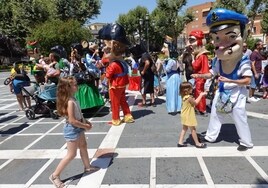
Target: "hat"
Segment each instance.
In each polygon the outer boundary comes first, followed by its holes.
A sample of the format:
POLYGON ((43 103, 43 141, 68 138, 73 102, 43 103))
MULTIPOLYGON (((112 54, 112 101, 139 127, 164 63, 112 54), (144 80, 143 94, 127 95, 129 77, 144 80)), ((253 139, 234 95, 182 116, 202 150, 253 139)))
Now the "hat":
POLYGON ((228 10, 223 8, 219 8, 210 11, 206 19, 206 23, 209 28, 210 26, 210 32, 216 32, 227 28, 236 25, 246 25, 249 21, 248 17, 242 14, 238 13, 234 11, 228 10))
POLYGON ((98 31, 98 35, 97 38, 100 39, 107 40, 111 40, 111 33, 110 35, 111 31, 111 24, 106 24, 108 25, 103 26, 103 28, 102 28, 98 31))
POLYGON ((81 42, 81 44, 84 49, 87 48, 88 48, 89 45, 88 41, 84 40, 81 42))
POLYGON ((108 24, 101 29, 99 30, 98 35, 99 35, 98 37, 99 39, 108 40, 114 40, 122 43, 128 45, 130 45, 129 41, 127 40, 126 33, 124 29, 121 25, 117 23, 112 23, 114 24, 108 24))
POLYGON ((189 38, 194 37, 195 38, 197 42, 197 46, 202 46, 203 44, 202 39, 206 38, 204 36, 204 35, 203 31, 199 30, 194 30, 190 32, 189 37, 189 38))
POLYGON ((194 30, 190 32, 189 36, 193 36, 197 39, 204 39, 204 35, 203 31, 199 30, 194 30))

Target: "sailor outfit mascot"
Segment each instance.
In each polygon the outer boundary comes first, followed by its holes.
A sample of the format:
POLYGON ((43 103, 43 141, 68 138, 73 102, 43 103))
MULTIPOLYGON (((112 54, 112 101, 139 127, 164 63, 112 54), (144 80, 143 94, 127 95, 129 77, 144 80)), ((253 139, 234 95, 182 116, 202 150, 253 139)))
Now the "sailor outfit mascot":
POLYGON ((116 24, 109 24, 103 27, 99 32, 99 39, 103 39, 107 50, 109 49, 110 53, 108 52, 106 56, 110 62, 106 70, 106 77, 109 83, 109 94, 111 102, 112 118, 112 125, 118 126, 122 123, 131 123, 135 121, 130 111, 129 106, 126 100, 126 95, 125 91, 127 86, 129 82, 128 73, 128 67, 127 63, 123 59, 123 54, 125 53, 127 45, 129 45, 124 28, 120 24, 114 23, 116 24), (124 115, 123 120, 120 120, 119 111, 120 113, 120 106, 122 110, 124 115))
POLYGON ((223 123, 224 118, 227 114, 231 115, 234 121, 239 138, 239 145, 237 150, 244 151, 253 147, 249 126, 247 120, 247 116, 245 107, 247 94, 246 85, 250 84, 252 73, 250 63, 250 61, 247 56, 243 56, 243 43, 247 35, 247 31, 246 26, 248 22, 248 18, 246 16, 230 10, 221 8, 217 9, 211 10, 206 19, 206 22, 210 29, 210 33, 214 42, 217 59, 215 65, 208 74, 193 74, 192 77, 210 78, 214 75, 219 75, 219 87, 215 95, 212 106, 209 124, 206 134, 201 140, 211 142, 215 142, 220 132, 221 126, 223 123))

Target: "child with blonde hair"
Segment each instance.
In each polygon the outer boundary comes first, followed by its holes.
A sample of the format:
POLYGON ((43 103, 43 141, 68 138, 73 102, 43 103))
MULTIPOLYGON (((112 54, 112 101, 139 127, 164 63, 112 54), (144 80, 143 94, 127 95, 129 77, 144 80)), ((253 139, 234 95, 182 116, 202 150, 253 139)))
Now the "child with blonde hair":
POLYGON ((179 136, 179 140, 177 146, 180 147, 186 147, 187 145, 183 143, 184 137, 188 129, 189 128, 190 128, 192 137, 195 143, 196 148, 206 148, 206 144, 204 143, 200 143, 197 136, 196 130, 197 122, 195 114, 195 106, 200 102, 202 97, 206 95, 206 92, 201 92, 197 98, 196 99, 192 96, 193 88, 192 84, 189 82, 182 82, 180 86, 180 94, 182 98, 181 120, 181 122, 182 126, 183 124, 182 130, 179 136))
POLYGON ((57 188, 61 188, 65 186, 63 182, 60 179, 60 174, 64 169, 76 156, 78 147, 80 150, 80 154, 82 161, 84 165, 84 172, 87 173, 95 171, 100 168, 90 165, 87 148, 87 144, 84 132, 90 130, 92 127, 91 123, 85 119, 84 119, 78 102, 74 99, 74 93, 78 90, 77 83, 74 77, 70 76, 66 77, 60 78, 57 88, 57 112, 60 116, 64 116, 66 118, 66 122, 63 129, 64 133, 64 137, 67 143, 67 153, 65 157, 61 160, 56 169, 50 176, 49 179, 57 188))

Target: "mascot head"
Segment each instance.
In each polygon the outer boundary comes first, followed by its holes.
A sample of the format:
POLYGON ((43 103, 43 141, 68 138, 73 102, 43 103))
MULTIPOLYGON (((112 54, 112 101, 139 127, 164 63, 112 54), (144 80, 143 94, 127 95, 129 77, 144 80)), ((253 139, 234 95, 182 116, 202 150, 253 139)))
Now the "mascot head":
POLYGON ((205 44, 204 39, 205 39, 204 34, 201 30, 194 30, 190 32, 189 37, 189 41, 190 45, 191 43, 193 44, 194 42, 196 46, 203 46, 205 44))
POLYGON ((188 41, 187 46, 193 53, 196 57, 198 54, 207 53, 208 51, 204 49, 206 48, 205 47, 206 41, 203 31, 199 30, 194 30, 190 32, 188 41))
POLYGON ((235 60, 241 58, 243 53, 243 43, 247 36, 247 31, 246 27, 248 22, 249 22, 248 18, 244 15, 233 11, 221 8, 211 10, 206 19, 206 23, 210 29, 210 33, 214 43, 215 48, 215 52, 218 58, 222 60, 228 60, 232 59, 235 60))
POLYGON ((129 41, 127 40, 126 33, 124 29, 121 25, 117 23, 112 23, 114 24, 109 24, 105 25, 102 29, 99 30, 98 34, 98 38, 104 40, 104 41, 106 48, 107 51, 109 51, 111 52, 106 54, 109 55, 113 57, 115 56, 119 56, 126 52, 126 48, 129 44, 130 45, 129 41))
POLYGON ((178 58, 178 53, 176 47, 173 43, 173 38, 169 37, 171 36, 166 35, 165 38, 165 39, 161 52, 165 54, 165 56, 175 59, 178 58))

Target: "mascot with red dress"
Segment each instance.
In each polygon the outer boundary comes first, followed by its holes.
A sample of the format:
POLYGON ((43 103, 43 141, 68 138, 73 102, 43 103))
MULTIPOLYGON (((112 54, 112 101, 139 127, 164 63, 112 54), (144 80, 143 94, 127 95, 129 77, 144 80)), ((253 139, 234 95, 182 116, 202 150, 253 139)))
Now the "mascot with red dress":
MULTIPOLYGON (((209 72, 208 56, 207 55, 208 51, 205 48, 206 40, 204 36, 204 33, 200 30, 192 30, 194 31, 190 32, 189 39, 189 44, 188 44, 192 49, 194 57, 194 60, 192 64, 194 74, 204 74, 209 72)), ((194 95, 196 99, 202 91, 203 93, 204 91, 204 87, 206 80, 203 78, 195 78, 195 88, 194 95)), ((197 113, 201 115, 207 116, 206 107, 206 98, 202 97, 201 101, 196 106, 197 113)))

